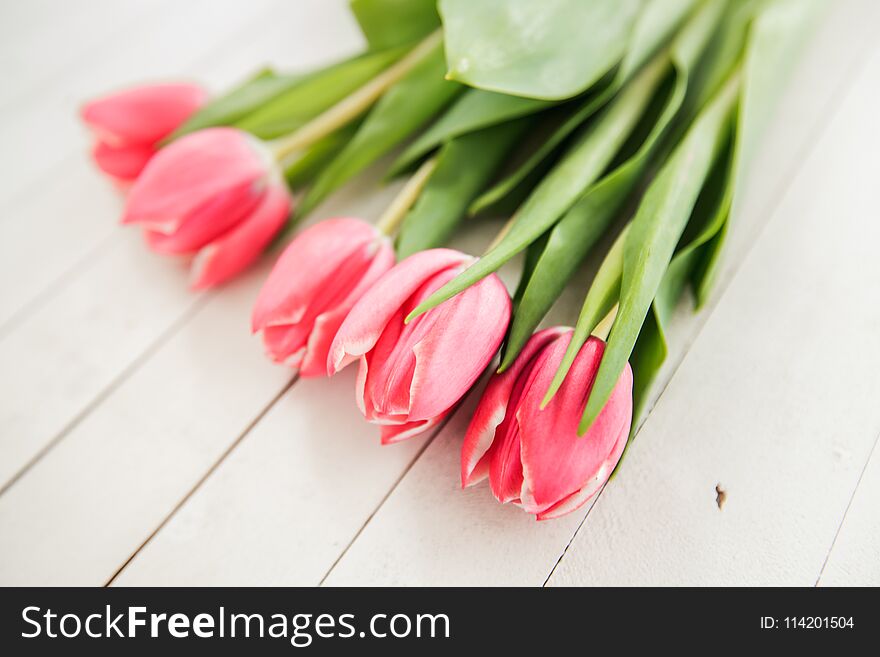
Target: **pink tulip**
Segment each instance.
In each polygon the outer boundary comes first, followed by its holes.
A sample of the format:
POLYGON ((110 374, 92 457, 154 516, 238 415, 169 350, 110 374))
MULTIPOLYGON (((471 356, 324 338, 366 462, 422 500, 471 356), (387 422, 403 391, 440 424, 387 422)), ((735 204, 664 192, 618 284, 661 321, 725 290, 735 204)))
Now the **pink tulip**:
POLYGON ((257 258, 284 224, 290 211, 290 195, 269 151, 262 142, 242 131, 231 128, 209 128, 180 138, 158 152, 134 183, 129 194, 122 222, 126 224, 138 224, 144 228, 149 246, 159 253, 196 255, 192 269, 191 283, 194 288, 204 288, 222 283, 241 271, 257 258))
POLYGON ((139 87, 117 93, 88 102, 82 109, 81 114, 84 121, 95 133, 97 140, 93 150, 93 156, 99 168, 109 175, 122 181, 134 180, 158 149, 158 143, 176 129, 207 101, 209 95, 201 88, 192 84, 160 84, 139 87))
POLYGON ((473 257, 448 249, 434 249, 413 254, 383 275, 357 303, 345 319, 331 346, 327 367, 331 375, 358 358, 360 363, 357 385, 357 402, 368 421, 381 426, 382 442, 386 444, 400 441, 436 425, 467 391, 488 365, 503 339, 510 317, 510 300, 505 287, 495 275, 489 276, 455 297, 405 324, 403 319, 422 301, 473 262, 473 257))
POLYGON ((260 292, 252 316, 253 332, 262 331, 266 350, 271 359, 298 369, 303 377, 326 375, 330 345, 347 314, 359 299, 394 263, 395 256, 390 241, 369 224, 354 218, 337 218, 321 222, 304 231, 290 243, 278 260, 260 292))
POLYGON ((468 428, 462 448, 461 465, 462 487, 470 486, 487 477, 493 494, 502 503, 513 502, 541 520, 555 518, 576 510, 588 501, 605 483, 619 460, 628 439, 632 416, 632 372, 628 365, 618 381, 609 401, 585 435, 577 436, 577 429, 604 351, 605 342, 592 336, 581 349, 561 388, 544 410, 540 405, 570 342, 572 330, 557 327, 538 332, 529 341, 510 369, 493 376, 486 388, 468 428))

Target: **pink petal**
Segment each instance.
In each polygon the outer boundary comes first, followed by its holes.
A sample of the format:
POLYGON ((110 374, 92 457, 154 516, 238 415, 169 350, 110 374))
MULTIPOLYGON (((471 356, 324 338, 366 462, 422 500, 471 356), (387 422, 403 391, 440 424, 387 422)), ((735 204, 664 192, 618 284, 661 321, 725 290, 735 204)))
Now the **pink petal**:
POLYGON ((540 404, 560 362, 570 337, 565 335, 542 354, 543 362, 536 364, 537 376, 522 400, 518 414, 521 434, 521 453, 526 487, 530 491, 537 509, 547 509, 585 487, 600 471, 616 449, 619 436, 624 429, 628 432, 632 414, 632 373, 627 365, 607 404, 585 436, 577 437, 577 427, 591 389, 604 349, 604 342, 591 337, 580 351, 562 387, 548 406, 541 411, 540 404))
POLYGON ((345 299, 330 310, 319 315, 316 319, 309 337, 305 357, 299 373, 305 377, 327 375, 327 362, 332 342, 346 317, 355 304, 376 281, 394 265, 395 257, 394 251, 389 242, 383 240, 367 271, 345 299))
POLYGON ((585 504, 602 488, 619 461, 629 437, 630 424, 626 423, 622 427, 613 449, 606 460, 592 478, 580 490, 545 510, 537 513, 537 520, 547 520, 554 519, 575 511, 585 504))
POLYGON ((269 325, 279 325, 297 322, 312 299, 324 289, 327 280, 338 276, 341 269, 346 268, 353 255, 360 255, 380 238, 374 227, 360 220, 351 218, 336 218, 320 222, 300 233, 285 249, 273 267, 257 298, 252 315, 252 328, 255 332, 269 325))
POLYGON ((410 387, 411 406, 408 413, 412 420, 436 416, 446 411, 466 393, 485 369, 496 353, 506 332, 510 317, 511 305, 510 298, 504 284, 493 274, 483 279, 460 294, 425 314, 425 321, 433 319, 434 326, 413 348, 416 364, 410 387))
POLYGON ((380 278, 356 304, 346 318, 332 344, 328 361, 328 372, 333 373, 338 371, 347 363, 366 353, 375 346, 387 323, 397 313, 404 302, 417 291, 424 281, 445 269, 462 266, 471 261, 471 257, 459 252, 447 249, 434 249, 414 254, 397 265, 380 278))
POLYGON ((98 142, 91 153, 98 167, 105 173, 122 181, 132 181, 139 175, 156 151, 153 146, 135 145, 111 146, 103 142, 98 142))
POLYGON ((240 224, 257 208, 266 190, 259 190, 249 183, 219 193, 191 212, 183 223, 173 228, 173 232, 167 233, 154 228, 145 230, 149 247, 158 253, 169 254, 188 254, 199 250, 240 224))
POLYGON ((386 325, 370 353, 371 367, 367 383, 370 397, 373 401, 372 414, 379 419, 391 416, 408 417, 411 406, 411 385, 416 363, 414 347, 432 330, 438 315, 434 313, 427 313, 408 324, 403 323, 407 314, 435 291, 457 275, 458 267, 443 270, 429 278, 400 308, 386 325))
POLYGON ((496 429, 505 418, 512 390, 516 381, 530 372, 536 357, 546 346, 567 330, 561 327, 553 327, 535 333, 526 344, 509 369, 500 374, 494 374, 489 381, 476 408, 462 445, 461 462, 461 477, 462 487, 471 486, 488 476, 490 459, 484 458, 496 435, 496 429))
POLYGON ((234 229, 216 241, 203 248, 198 254, 192 266, 192 287, 198 289, 214 286, 224 282, 235 276, 257 259, 275 235, 284 226, 290 211, 290 193, 281 181, 268 187, 260 203, 250 216, 234 229))
POLYGON ((385 445, 393 444, 421 434, 433 427, 437 426, 446 415, 413 422, 408 422, 396 425, 384 425, 380 427, 381 443, 385 445))
POLYGON ((295 368, 299 368, 305 354, 305 341, 308 337, 303 335, 305 332, 304 327, 295 325, 266 327, 263 332, 263 341, 267 356, 274 362, 295 368))
POLYGON ((82 109, 82 118, 99 136, 101 140, 113 145, 152 145, 172 132, 207 101, 207 93, 198 86, 191 84, 159 84, 139 87, 123 91, 88 102, 82 109))
POLYGON ((241 205, 259 198, 272 166, 264 146, 244 132, 230 128, 210 128, 185 136, 159 151, 149 162, 132 187, 125 208, 123 223, 139 223, 149 230, 166 235, 173 235, 192 219, 203 222, 205 231, 216 228, 215 222, 231 224, 220 212, 233 212, 241 205))

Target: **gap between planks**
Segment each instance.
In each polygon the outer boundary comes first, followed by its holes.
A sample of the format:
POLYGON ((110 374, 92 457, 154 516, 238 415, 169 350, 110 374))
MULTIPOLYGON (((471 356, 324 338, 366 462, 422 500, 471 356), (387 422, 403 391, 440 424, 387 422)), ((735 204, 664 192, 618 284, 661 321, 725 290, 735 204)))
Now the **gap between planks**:
POLYGON ((45 445, 0 487, 0 497, 4 494, 65 438, 72 431, 110 396, 115 390, 127 380, 184 326, 191 320, 213 295, 209 293, 197 297, 178 318, 125 367, 87 404, 45 445))
MULTIPOLYGON (((297 373, 259 412, 256 416, 197 481, 189 491, 182 497, 149 535, 116 570, 103 586, 111 586, 118 577, 138 555, 160 532, 210 478, 211 476, 259 424, 263 419, 282 398, 291 391, 300 378, 297 373)), ((460 410, 461 401, 453 409, 437 426, 432 429, 424 444, 415 454, 383 496, 321 578, 318 585, 322 585, 338 562, 345 554, 400 482, 412 468, 423 453, 456 413, 460 410)))
POLYGON ((818 587, 825 573, 825 571, 847 518, 855 498, 861 485, 867 470, 870 464, 880 438, 880 432, 878 432, 871 449, 868 454, 866 459, 840 521, 819 573, 813 587, 818 587))
POLYGON ((299 375, 295 374, 279 391, 257 414, 245 428, 227 447, 215 461, 195 483, 192 487, 174 506, 170 511, 140 545, 132 553, 105 583, 103 587, 109 587, 123 571, 166 525, 218 468, 280 399, 290 390, 299 379, 299 375))

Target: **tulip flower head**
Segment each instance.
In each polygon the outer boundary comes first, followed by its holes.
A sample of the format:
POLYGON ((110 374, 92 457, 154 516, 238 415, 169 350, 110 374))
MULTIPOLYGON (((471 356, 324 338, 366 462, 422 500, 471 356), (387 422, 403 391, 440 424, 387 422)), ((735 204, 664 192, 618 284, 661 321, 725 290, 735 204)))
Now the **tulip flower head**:
POLYGON ((304 231, 289 244, 278 260, 260 292, 252 316, 253 332, 262 331, 265 349, 272 360, 299 369, 300 376, 309 377, 326 375, 330 345, 348 312, 373 284, 394 265, 394 252, 389 239, 368 223, 354 218, 337 218, 323 221, 304 231))
POLYGON ((128 196, 122 223, 139 225, 144 229, 148 245, 158 253, 194 255, 190 284, 197 289, 217 285, 236 275, 257 258, 285 223, 290 210, 290 194, 271 153, 264 143, 241 130, 222 127, 202 130, 182 137, 159 151, 136 180, 128 196))
POLYGON ((450 300, 406 323, 405 318, 420 303, 474 261, 471 256, 450 249, 431 249, 410 256, 385 273, 355 305, 342 324, 330 348, 328 371, 332 374, 358 359, 357 403, 367 420, 381 426, 382 443, 393 443, 417 434, 437 424, 469 389, 489 363, 500 345, 510 320, 511 304, 506 288, 495 275, 490 275, 450 300))
POLYGON ((538 332, 533 336, 510 368, 492 377, 485 390, 466 433, 461 456, 462 487, 470 486, 488 477, 492 493, 502 503, 513 502, 541 520, 555 518, 576 510, 588 501, 605 483, 622 455, 629 433, 632 417, 632 372, 627 364, 608 402, 586 434, 578 437, 577 429, 604 351, 605 342, 591 336, 579 352, 563 384, 550 403, 542 411, 541 403, 570 342, 572 330, 558 327, 538 332))
POLYGON ((200 87, 193 84, 158 84, 138 87, 93 100, 84 105, 81 112, 82 119, 94 132, 96 140, 92 153, 97 166, 105 173, 122 182, 129 182, 135 179, 157 151, 159 142, 173 132, 208 100, 208 94, 200 87))

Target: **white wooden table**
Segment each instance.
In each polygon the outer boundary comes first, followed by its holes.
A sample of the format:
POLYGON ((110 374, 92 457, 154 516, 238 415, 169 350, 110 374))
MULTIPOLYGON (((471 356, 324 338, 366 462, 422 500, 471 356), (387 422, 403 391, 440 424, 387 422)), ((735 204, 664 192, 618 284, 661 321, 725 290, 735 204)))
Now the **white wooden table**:
MULTIPOLYGON (((87 161, 88 137, 75 116, 79 101, 124 83, 189 75, 221 90, 265 62, 302 70, 360 49, 360 35, 342 0, 28 1, 0 8, 0 208, 0 584, 264 584, 268 585, 457 584, 583 585, 588 584, 880 584, 880 215, 880 46, 876 41, 880 4, 871 0, 837 0, 804 54, 752 168, 738 210, 723 275, 712 305, 696 317, 683 306, 673 330, 674 351, 657 387, 658 399, 618 475, 590 508, 556 522, 536 523, 520 511, 496 504, 485 487, 459 491, 457 458, 469 404, 435 435, 385 448, 354 407, 352 371, 332 380, 298 381, 268 362, 248 328, 249 310, 269 263, 218 293, 190 294, 183 267, 146 252, 137 233, 116 226, 122 198, 87 161), (716 503, 716 484, 728 494, 722 510, 716 503)), ((395 189, 376 190, 375 177, 344 189, 314 216, 348 213, 374 219, 395 189)), ((476 252, 485 246, 497 223, 469 230, 457 244, 476 252)), ((555 321, 570 323, 576 318, 577 289, 554 309, 555 321)))

